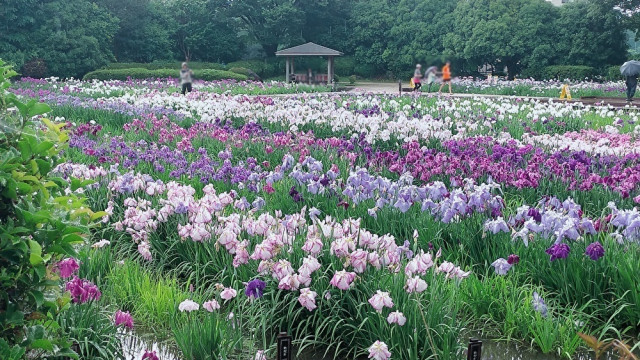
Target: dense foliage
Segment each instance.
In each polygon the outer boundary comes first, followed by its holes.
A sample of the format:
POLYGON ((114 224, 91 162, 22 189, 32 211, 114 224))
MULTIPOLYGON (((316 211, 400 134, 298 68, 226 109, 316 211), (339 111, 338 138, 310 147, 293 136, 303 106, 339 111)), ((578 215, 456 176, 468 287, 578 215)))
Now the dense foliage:
MULTIPOLYGON (((614 9, 617 1, 583 0, 556 7, 543 0, 494 1, 482 0, 356 0, 276 0, 189 0, 109 0, 98 2, 87 0, 5 0, 0 15, 0 55, 17 66, 24 75, 36 77, 46 76, 79 77, 111 62, 198 61, 225 63, 245 59, 271 58, 277 49, 311 41, 340 50, 350 58, 344 76, 357 75, 367 77, 406 74, 417 62, 437 65, 446 59, 454 60, 454 75, 474 74, 479 66, 489 64, 497 73, 508 67, 510 75, 521 73, 539 78, 544 76, 543 68, 550 65, 589 65, 603 75, 607 65, 619 64, 626 58, 625 28, 634 28, 635 21, 614 9)), ((268 60, 280 70, 284 65, 268 60)), ((300 69, 315 66, 300 63, 300 69)), ((267 74, 250 68, 261 76, 267 74)))
MULTIPOLYGON (((84 242, 90 219, 98 219, 106 213, 93 213, 85 203, 86 198, 74 191, 91 183, 76 181, 69 183, 62 179, 51 175, 50 171, 59 163, 61 151, 68 145, 68 134, 63 130, 64 124, 55 124, 44 118, 38 120, 36 125, 30 119, 50 111, 48 106, 34 99, 24 102, 6 90, 10 85, 8 78, 17 74, 0 60, 0 125, 2 129, 0 142, 0 358, 19 360, 26 352, 30 359, 64 356, 77 359, 78 355, 72 348, 78 344, 69 339, 67 328, 59 322, 60 316, 71 307, 72 298, 61 290, 61 279, 70 277, 72 272, 60 271, 63 257, 71 257, 77 255, 74 246, 84 242)), ((86 336, 86 331, 79 329, 74 331, 80 340, 86 336)), ((68 258, 65 262, 75 264, 75 260, 68 258)), ((84 309, 72 309, 77 313, 83 313, 84 309)), ((93 307, 91 302, 85 309, 93 307)))

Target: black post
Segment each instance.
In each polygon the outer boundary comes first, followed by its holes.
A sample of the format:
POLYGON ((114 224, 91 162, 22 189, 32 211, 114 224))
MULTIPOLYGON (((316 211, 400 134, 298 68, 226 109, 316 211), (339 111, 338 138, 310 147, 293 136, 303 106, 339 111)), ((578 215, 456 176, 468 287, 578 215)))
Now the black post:
POLYGON ((292 337, 285 332, 280 332, 277 338, 277 360, 293 360, 292 347, 292 337))
POLYGON ((399 85, 399 94, 402 95, 402 81, 400 80, 398 81, 399 85))
POLYGON ((481 360, 481 353, 482 343, 479 339, 471 338, 469 342, 468 349, 468 353, 467 360, 481 360))

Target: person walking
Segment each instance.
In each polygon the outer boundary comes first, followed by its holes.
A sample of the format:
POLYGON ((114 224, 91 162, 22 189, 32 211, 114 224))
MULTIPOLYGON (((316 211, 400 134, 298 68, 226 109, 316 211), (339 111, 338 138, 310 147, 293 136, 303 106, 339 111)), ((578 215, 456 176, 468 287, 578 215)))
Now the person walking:
POLYGON ((182 89, 182 94, 185 95, 187 91, 188 92, 192 92, 192 82, 193 72, 190 68, 189 70, 187 63, 183 61, 182 66, 182 68, 180 72, 180 76, 182 89))
POLYGON ((413 79, 414 87, 414 91, 419 91, 421 87, 421 80, 422 76, 421 69, 421 64, 417 64, 414 73, 413 79))
POLYGON ((627 76, 625 77, 625 81, 627 89, 626 88, 627 103, 631 103, 636 91, 637 87, 638 79, 638 75, 635 75, 631 76, 627 76))
POLYGON ((431 87, 436 80, 437 74, 437 69, 435 66, 431 66, 425 71, 426 83, 428 86, 428 93, 430 93, 431 87))
POLYGON ((441 94, 442 88, 446 85, 444 84, 448 84, 449 90, 449 94, 452 94, 451 83, 451 76, 450 61, 447 61, 445 65, 442 69, 442 83, 439 89, 438 93, 441 94))

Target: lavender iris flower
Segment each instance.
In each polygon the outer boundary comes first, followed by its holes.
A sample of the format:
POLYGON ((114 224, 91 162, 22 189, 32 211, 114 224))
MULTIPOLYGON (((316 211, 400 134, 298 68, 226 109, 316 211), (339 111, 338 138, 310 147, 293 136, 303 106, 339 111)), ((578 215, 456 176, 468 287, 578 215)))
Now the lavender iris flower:
POLYGON ((318 209, 314 207, 309 210, 309 217, 313 219, 317 218, 321 213, 322 212, 318 209))
POLYGON ((266 203, 264 199, 261 197, 257 197, 252 203, 252 205, 254 209, 259 210, 263 207, 264 207, 266 203))
POLYGON ((509 270, 512 266, 508 261, 503 258, 496 259, 491 265, 494 267, 495 271, 498 275, 506 275, 509 270))
POLYGON ((544 300, 539 296, 540 295, 536 292, 533 293, 532 305, 535 311, 539 312, 545 318, 548 314, 548 309, 546 304, 544 300))

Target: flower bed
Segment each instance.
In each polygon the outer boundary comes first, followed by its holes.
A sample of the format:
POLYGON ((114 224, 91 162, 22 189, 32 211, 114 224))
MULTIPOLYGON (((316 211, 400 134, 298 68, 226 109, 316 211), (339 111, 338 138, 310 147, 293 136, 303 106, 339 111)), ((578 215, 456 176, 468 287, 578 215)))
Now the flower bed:
POLYGON ((177 347, 185 358, 275 358, 276 336, 282 330, 292 335, 297 349, 319 348, 343 358, 366 356, 376 359, 460 359, 466 330, 483 330, 487 336, 531 343, 540 351, 569 357, 579 350, 578 332, 614 334, 640 322, 639 212, 634 206, 640 199, 636 113, 518 99, 404 97, 363 94, 299 95, 286 97, 244 96, 206 84, 185 97, 174 93, 173 86, 157 82, 80 83, 55 88, 50 82, 32 81, 13 90, 22 97, 37 97, 53 106, 51 116, 69 133, 69 147, 52 173, 70 182, 66 193, 86 197, 88 208, 102 212, 98 224, 79 247, 79 255, 55 264, 76 307, 96 303, 114 307, 112 324, 120 329, 147 328, 177 347))

